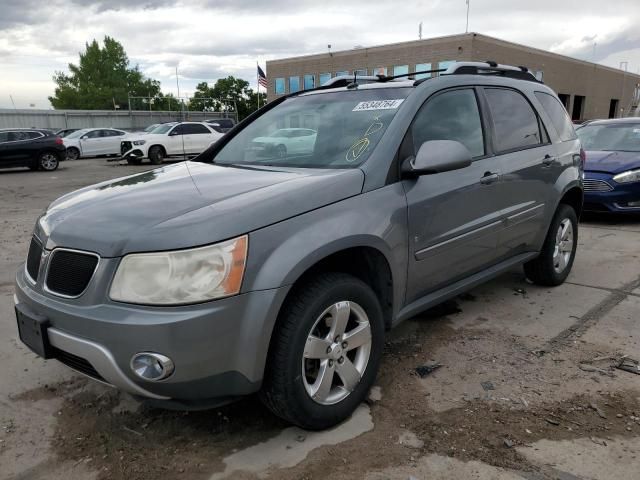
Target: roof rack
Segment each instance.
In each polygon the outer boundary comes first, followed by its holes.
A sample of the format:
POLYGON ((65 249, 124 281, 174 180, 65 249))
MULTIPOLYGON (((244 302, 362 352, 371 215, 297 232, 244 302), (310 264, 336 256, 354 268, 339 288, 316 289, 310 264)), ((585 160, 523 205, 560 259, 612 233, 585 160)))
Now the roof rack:
POLYGON ((503 65, 491 60, 483 62, 456 62, 449 67, 442 75, 466 74, 479 75, 497 75, 517 79, 532 81, 539 83, 544 83, 539 80, 529 71, 527 67, 519 66, 503 65))

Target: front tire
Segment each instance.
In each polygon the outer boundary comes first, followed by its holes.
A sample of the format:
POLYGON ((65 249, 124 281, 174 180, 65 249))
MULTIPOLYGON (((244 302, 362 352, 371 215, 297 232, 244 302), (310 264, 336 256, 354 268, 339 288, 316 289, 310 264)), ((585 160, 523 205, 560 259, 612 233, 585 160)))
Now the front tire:
POLYGON ((159 164, 163 163, 165 157, 165 153, 163 148, 159 146, 154 146, 149 149, 148 156, 152 164, 159 164))
POLYGON ((320 430, 336 425, 349 417, 366 396, 376 377, 384 345, 384 324, 381 306, 373 290, 358 278, 342 273, 326 273, 315 278, 296 289, 283 308, 273 335, 261 397, 266 406, 276 415, 300 427, 311 430, 320 430))
POLYGON ((575 258, 578 236, 578 221, 576 212, 570 205, 560 204, 552 221, 539 256, 524 265, 525 275, 536 284, 546 286, 556 286, 561 284, 565 281, 571 270, 575 258))
POLYGON ((54 171, 58 168, 59 164, 59 160, 56 154, 49 152, 42 152, 38 158, 38 162, 39 168, 45 171, 54 171))

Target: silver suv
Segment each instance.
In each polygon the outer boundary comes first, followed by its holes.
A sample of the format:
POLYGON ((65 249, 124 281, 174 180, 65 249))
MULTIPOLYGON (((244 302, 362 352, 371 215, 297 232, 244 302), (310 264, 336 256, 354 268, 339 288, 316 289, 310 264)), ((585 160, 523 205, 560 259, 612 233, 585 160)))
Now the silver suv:
POLYGON ((249 117, 194 160, 83 188, 54 201, 37 221, 25 265, 17 274, 15 302, 21 340, 43 358, 55 358, 80 372, 157 405, 183 409, 212 407, 256 391, 274 413, 306 429, 323 429, 346 419, 363 399, 377 376, 386 330, 414 315, 522 263, 527 277, 541 285, 558 285, 566 279, 574 259, 582 200, 583 154, 568 116, 555 94, 523 68, 484 63, 457 63, 434 78, 418 80, 383 77, 364 81, 341 78, 329 85, 277 99, 249 117), (269 137, 280 128, 303 128, 315 131, 314 140, 292 150, 290 142, 268 149, 255 139, 269 137))

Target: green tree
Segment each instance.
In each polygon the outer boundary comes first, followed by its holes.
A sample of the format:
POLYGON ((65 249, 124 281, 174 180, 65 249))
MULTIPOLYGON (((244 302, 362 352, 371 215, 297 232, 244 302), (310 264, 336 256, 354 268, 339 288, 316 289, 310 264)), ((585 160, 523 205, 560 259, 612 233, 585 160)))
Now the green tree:
MULTIPOLYGON (((245 80, 231 76, 217 80, 212 88, 205 82, 199 83, 196 87, 193 97, 189 100, 189 109, 193 111, 233 111, 237 108, 238 119, 241 120, 257 109, 258 101, 258 93, 249 87, 249 83, 245 80)), ((264 105, 266 101, 266 95, 260 92, 260 105, 264 105)))
POLYGON ((80 53, 78 65, 69 64, 69 73, 57 71, 53 77, 56 86, 54 96, 48 98, 55 109, 114 109, 114 103, 126 109, 129 93, 133 96, 142 96, 161 97, 160 82, 156 80, 145 78, 137 66, 131 67, 127 56, 122 45, 117 40, 105 35, 103 48, 95 39, 90 43, 86 43, 85 53, 80 53))

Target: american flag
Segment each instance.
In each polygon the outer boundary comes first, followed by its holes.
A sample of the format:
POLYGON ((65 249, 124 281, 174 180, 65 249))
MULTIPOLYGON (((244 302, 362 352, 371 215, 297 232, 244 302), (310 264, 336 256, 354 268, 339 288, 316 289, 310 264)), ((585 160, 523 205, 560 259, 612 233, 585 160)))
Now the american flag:
POLYGON ((267 78, 264 72, 258 64, 257 68, 258 84, 266 89, 267 87, 267 78))

